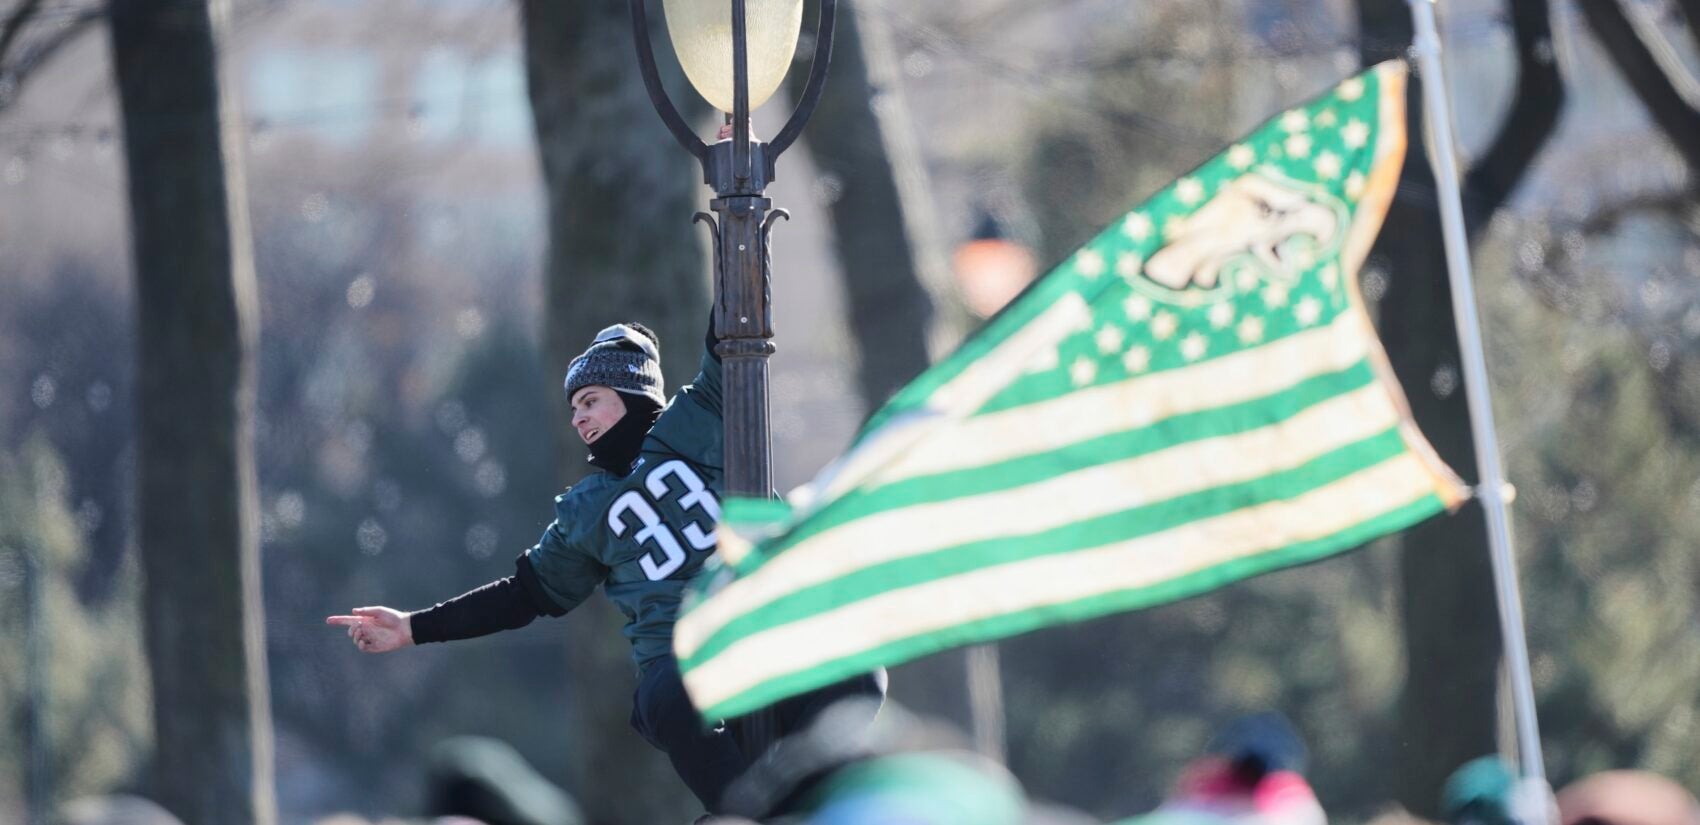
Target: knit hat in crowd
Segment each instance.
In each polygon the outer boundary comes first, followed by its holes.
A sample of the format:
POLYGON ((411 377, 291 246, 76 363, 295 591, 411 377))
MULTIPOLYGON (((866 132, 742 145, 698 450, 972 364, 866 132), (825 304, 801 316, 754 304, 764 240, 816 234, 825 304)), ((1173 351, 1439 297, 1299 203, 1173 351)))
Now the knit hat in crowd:
POLYGON ((619 392, 647 398, 665 407, 664 382, 659 363, 658 339, 653 332, 637 323, 611 325, 601 331, 587 350, 571 362, 564 381, 565 390, 569 400, 582 388, 595 385, 606 386, 619 392))

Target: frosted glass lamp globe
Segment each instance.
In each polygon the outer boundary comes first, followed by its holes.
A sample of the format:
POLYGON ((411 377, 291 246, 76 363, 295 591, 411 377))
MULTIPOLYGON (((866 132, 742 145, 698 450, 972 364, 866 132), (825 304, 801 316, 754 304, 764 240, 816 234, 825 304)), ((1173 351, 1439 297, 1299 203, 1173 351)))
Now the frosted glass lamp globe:
MULTIPOLYGON (((729 114, 734 106, 732 25, 731 0, 664 0, 663 5, 668 31, 676 53, 692 86, 714 107, 729 114)), ((795 53, 801 24, 803 0, 746 0, 746 38, 749 80, 749 105, 752 111, 772 96, 785 76, 795 53)))

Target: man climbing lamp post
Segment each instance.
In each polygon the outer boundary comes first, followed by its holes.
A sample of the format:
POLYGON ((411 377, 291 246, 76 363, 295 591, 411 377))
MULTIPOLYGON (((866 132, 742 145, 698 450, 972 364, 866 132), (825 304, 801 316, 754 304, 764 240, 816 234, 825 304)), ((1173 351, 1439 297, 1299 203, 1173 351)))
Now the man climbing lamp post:
MULTIPOLYGON (((714 325, 723 366, 724 495, 766 498, 773 490, 769 420, 768 358, 774 351, 770 301, 769 233, 775 218, 790 216, 764 196, 765 186, 774 179, 777 158, 797 139, 819 100, 830 62, 836 0, 821 0, 810 76, 792 116, 769 144, 756 141, 750 136, 750 113, 777 90, 794 56, 801 25, 803 0, 663 0, 669 36, 689 80, 706 101, 730 117, 733 139, 705 145, 684 120, 663 89, 650 41, 645 0, 630 0, 634 37, 643 78, 652 103, 679 144, 697 158, 714 193, 709 212, 699 212, 693 218, 712 227, 714 263, 714 325)), ((771 713, 758 711, 741 720, 743 749, 760 755, 775 738, 776 721, 771 713)))

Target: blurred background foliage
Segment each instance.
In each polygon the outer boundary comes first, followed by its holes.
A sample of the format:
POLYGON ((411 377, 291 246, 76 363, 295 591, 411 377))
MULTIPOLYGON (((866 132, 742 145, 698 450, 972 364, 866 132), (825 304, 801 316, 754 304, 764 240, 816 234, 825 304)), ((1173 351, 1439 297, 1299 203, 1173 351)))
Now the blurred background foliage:
MULTIPOLYGON (((261 304, 257 440, 267 636, 282 820, 301 823, 340 809, 374 816, 420 810, 425 753, 452 734, 497 736, 579 796, 598 821, 684 821, 692 810, 661 759, 615 718, 575 721, 569 706, 623 712, 632 684, 616 617, 600 606, 573 614, 574 633, 549 620, 500 637, 376 658, 358 656, 321 618, 359 604, 421 607, 502 575, 548 523, 565 471, 546 290, 551 218, 528 106, 521 8, 493 0, 256 0, 238 3, 224 69, 246 101, 246 159, 261 304)), ((1648 767, 1700 789, 1700 559, 1700 216, 1693 169, 1617 73, 1573 3, 1554 2, 1549 51, 1563 71, 1567 102, 1557 134, 1474 242, 1498 418, 1516 498, 1515 525, 1547 759, 1556 783, 1607 767, 1648 767)), ((868 302, 903 293, 908 337, 945 347, 975 323, 940 261, 989 221, 1047 263, 1256 123, 1356 70, 1363 41, 1353 3, 1273 0, 904 3, 852 0, 866 63, 865 112, 847 106, 845 118, 874 121, 907 221, 895 241, 912 244, 910 286, 868 297, 846 282, 858 210, 835 209, 869 168, 791 154, 771 195, 798 218, 776 231, 775 457, 782 488, 801 482, 841 448, 890 376, 869 375, 860 359, 890 344, 868 302)), ((34 779, 56 799, 142 787, 149 750, 148 679, 140 642, 133 486, 134 329, 114 95, 99 36, 75 38, 0 96, 0 651, 0 819, 19 820, 34 779)), ((1414 681, 1445 684, 1449 672, 1408 666, 1399 559, 1429 548, 1395 537, 1358 552, 1167 607, 1017 638, 1000 646, 1009 765, 1033 793, 1109 818, 1149 809, 1223 718, 1273 707, 1293 717, 1312 747, 1312 783, 1338 820, 1362 821, 1395 801, 1422 810, 1399 780, 1423 759, 1400 735, 1399 698, 1414 681)), ((1515 88, 1507 3, 1455 0, 1441 4, 1465 153, 1484 151, 1515 88)), ((970 718, 960 665, 940 656, 894 673, 897 699, 966 724, 970 718)), ((1663 32, 1693 74, 1700 26, 1664 4, 1627 1, 1663 32)), ((1443 275, 1369 266, 1362 287, 1375 312, 1395 279, 1443 275)), ((1406 392, 1449 398, 1459 379, 1443 366, 1406 392)), ((684 211, 642 229, 701 244, 684 211)), ((585 140, 593 176, 596 141, 618 142, 620 123, 600 121, 585 140)), ((48 10, 49 32, 72 25, 90 0, 48 10)), ((695 360, 695 338, 669 337, 671 366, 695 360)), ((585 315, 620 311, 604 293, 588 289, 585 315)), ((761 111, 757 130, 771 135, 782 115, 761 111)))

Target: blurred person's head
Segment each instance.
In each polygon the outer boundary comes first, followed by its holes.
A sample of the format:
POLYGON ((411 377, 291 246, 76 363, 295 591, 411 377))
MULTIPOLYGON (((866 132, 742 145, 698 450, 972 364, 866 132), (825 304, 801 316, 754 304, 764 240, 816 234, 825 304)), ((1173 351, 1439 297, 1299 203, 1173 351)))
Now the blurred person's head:
POLYGON ((434 746, 428 757, 426 814, 453 822, 463 817, 488 825, 582 825, 585 818, 571 797, 532 768, 518 752, 505 743, 494 739, 467 736, 446 739, 434 746))
POLYGON ((1236 825, 1236 820, 1230 816, 1194 811, 1160 809, 1150 813, 1123 820, 1114 821, 1109 825, 1236 825))
POLYGON ((1364 825, 1437 825, 1437 824, 1414 815, 1395 804, 1383 810, 1364 825))
POLYGON ((724 805, 733 813, 764 822, 781 822, 793 825, 956 825, 964 822, 979 825, 1019 825, 1026 814, 1026 798, 1014 777, 999 765, 969 751, 961 734, 947 725, 917 716, 894 704, 855 698, 842 700, 822 711, 808 727, 779 741, 728 789, 724 805))
POLYGON ((158 804, 139 796, 121 795, 104 796, 80 798, 63 804, 53 821, 57 825, 182 825, 181 821, 158 804))
POLYGON ((1228 724, 1210 741, 1205 754, 1188 765, 1162 810, 1166 814, 1194 813, 1225 817, 1229 822, 1246 820, 1297 825, 1322 825, 1327 819, 1314 793, 1302 774, 1306 760, 1306 748, 1293 726, 1281 714, 1270 712, 1239 717, 1228 724))
POLYGON ((1521 823, 1550 822, 1556 814, 1553 796, 1549 786, 1542 780, 1518 777, 1509 764, 1497 756, 1484 756, 1466 763, 1449 777, 1442 790, 1441 809, 1444 820, 1453 825, 1517 825, 1521 823))
POLYGON ((1670 779, 1645 771, 1620 770, 1595 773, 1566 786, 1557 796, 1561 825, 1700 825, 1700 804, 1692 794, 1670 779))
POLYGON ((1230 772, 1235 781, 1250 789, 1271 775, 1284 772, 1302 775, 1307 763, 1307 750, 1298 733, 1285 717, 1276 712, 1264 712, 1238 717, 1222 728, 1207 745, 1207 752, 1228 762, 1230 772))
POLYGON ((811 810, 804 821, 809 825, 958 825, 963 822, 978 825, 1021 825, 1025 820, 1026 802, 1024 793, 1012 775, 991 760, 965 751, 899 753, 873 758, 841 767, 817 786, 804 806, 811 810))
POLYGON ((1449 777, 1443 787, 1441 809, 1445 821, 1459 825, 1517 825, 1510 809, 1510 799, 1515 778, 1508 766, 1497 756, 1486 756, 1468 762, 1449 777))
POLYGON ((571 408, 571 422, 582 441, 592 447, 592 463, 622 475, 635 459, 643 438, 665 404, 664 383, 660 367, 658 336, 642 324, 633 322, 611 325, 600 332, 587 349, 570 363, 563 385, 571 408))

